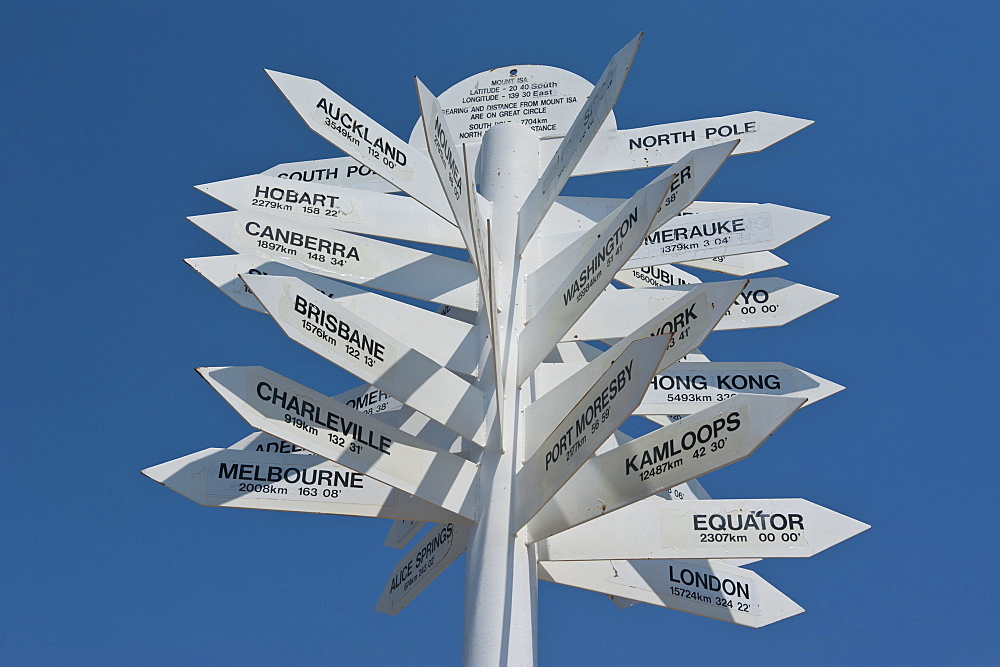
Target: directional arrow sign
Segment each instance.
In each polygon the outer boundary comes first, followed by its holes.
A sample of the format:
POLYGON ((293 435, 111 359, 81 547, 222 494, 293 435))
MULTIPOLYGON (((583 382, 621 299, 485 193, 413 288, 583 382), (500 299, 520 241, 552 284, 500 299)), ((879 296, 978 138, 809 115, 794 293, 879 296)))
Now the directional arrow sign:
POLYGON ((523 250, 557 196, 572 174, 617 100, 642 36, 641 32, 613 57, 571 126, 551 157, 536 185, 526 198, 518 214, 518 228, 517 251, 523 250))
POLYGON ((264 175, 253 175, 195 186, 201 191, 237 210, 264 212, 286 218, 351 232, 451 247, 463 247, 462 238, 451 225, 411 198, 385 194, 320 183, 306 183, 264 175))
MULTIPOLYGON (((716 331, 760 327, 781 326, 837 298, 833 294, 778 278, 750 279, 715 327, 716 331)), ((607 291, 599 296, 594 304, 565 334, 564 340, 603 340, 620 338, 668 304, 678 295, 692 291, 696 286, 642 288, 607 291)), ((726 283, 704 283, 709 285, 726 283)))
POLYGON ((661 287, 666 286, 670 287, 701 283, 702 281, 692 274, 670 265, 650 266, 622 270, 615 274, 614 280, 630 287, 661 287))
POLYGON ((262 175, 286 179, 297 184, 303 182, 343 186, 354 189, 385 193, 398 192, 398 188, 379 176, 368 167, 349 157, 340 157, 279 164, 263 172, 262 175))
POLYGON ((461 517, 436 505, 404 493, 373 478, 315 455, 263 453, 246 449, 226 449, 210 448, 143 470, 143 474, 201 505, 427 521, 465 521, 461 517))
POLYGON ((475 375, 478 358, 478 334, 475 327, 459 320, 442 316, 430 311, 398 301, 330 279, 324 278, 275 262, 269 262, 247 255, 228 255, 224 256, 186 259, 187 263, 242 306, 263 313, 267 312, 239 276, 244 273, 254 275, 277 275, 299 279, 394 337, 407 339, 413 347, 445 367, 461 373, 475 375))
POLYGON ((760 151, 812 124, 812 121, 755 111, 727 116, 688 121, 602 133, 596 138, 575 170, 574 175, 593 174, 669 165, 679 161, 687 151, 735 139, 741 140, 736 154, 760 151))
POLYGON ((712 257, 714 258, 679 262, 684 266, 712 271, 740 277, 788 266, 787 262, 770 252, 756 252, 741 255, 712 257))
POLYGON ((566 416, 525 462, 514 479, 514 529, 518 530, 577 472, 584 463, 632 412, 640 399, 646 383, 655 371, 671 338, 670 336, 655 336, 631 342, 610 367, 580 400, 566 412, 566 416))
POLYGON ((758 204, 736 209, 698 213, 675 217, 665 224, 655 228, 645 239, 642 246, 625 265, 625 269, 710 258, 723 254, 727 257, 752 252, 773 250, 829 219, 826 216, 772 204, 758 204))
POLYGON ((312 130, 449 222, 454 222, 443 192, 428 158, 391 133, 358 109, 317 81, 274 71, 265 70, 294 108, 312 130))
POLYGON ((522 383, 553 347, 594 302, 616 273, 641 242, 653 217, 659 211, 681 210, 693 201, 717 171, 735 146, 733 142, 694 152, 637 193, 617 212, 609 216, 588 233, 563 257, 556 257, 528 278, 529 305, 534 299, 541 305, 536 309, 529 308, 529 313, 544 313, 544 317, 535 317, 528 322, 519 339, 521 349, 518 359, 518 384, 522 383), (542 288, 548 289, 551 296, 543 298, 542 288))
POLYGON ((673 301, 652 319, 644 323, 596 360, 588 363, 543 364, 538 368, 546 368, 546 373, 537 374, 534 383, 537 399, 525 408, 525 435, 526 451, 531 452, 533 445, 554 428, 568 406, 579 400, 583 388, 591 386, 597 379, 597 375, 607 369, 621 349, 631 341, 647 336, 672 335, 656 370, 669 367, 703 342, 721 317, 724 309, 741 287, 741 283, 713 283, 699 286, 684 298, 673 301))
MULTIPOLYGON (((660 167, 675 163, 689 150, 736 138, 742 141, 733 153, 737 155, 760 151, 811 125, 813 121, 756 111, 732 115, 629 129, 604 128, 594 139, 572 174, 577 176, 652 167, 660 167)), ((277 165, 263 173, 298 180, 327 182, 383 192, 390 192, 399 189, 380 178, 367 167, 349 158, 334 158, 277 165)), ((543 141, 541 160, 554 154, 561 142, 543 141)), ((475 144, 481 141, 482 131, 474 131, 461 138, 462 142, 475 144)))
POLYGON ((437 99, 418 78, 414 78, 416 85, 427 146, 431 160, 444 192, 447 202, 471 256, 476 257, 476 244, 474 239, 472 225, 472 216, 468 206, 467 192, 470 184, 466 181, 464 159, 449 130, 446 118, 437 99))
POLYGON ((372 385, 365 384, 360 387, 355 388, 334 397, 334 399, 368 415, 399 411, 404 407, 402 403, 376 387, 372 385))
POLYGON ((477 309, 476 274, 473 264, 309 223, 248 211, 233 211, 221 213, 189 217, 192 222, 234 250, 281 262, 302 270, 380 290, 472 310, 477 309))
MULTIPOLYGON (((620 206, 625 200, 620 198, 561 196, 557 198, 557 203, 575 211, 592 220, 599 220, 620 206)), ((677 215, 690 215, 696 213, 712 211, 721 211, 746 207, 756 203, 718 202, 699 200, 693 202, 677 215)), ((741 151, 738 144, 733 154, 737 154, 741 151)))
MULTIPOLYGON (((450 132, 447 120, 439 102, 419 79, 415 79, 428 151, 451 210, 456 221, 468 253, 477 267, 482 291, 487 304, 491 303, 492 288, 490 284, 491 270, 486 243, 486 231, 482 226, 479 214, 479 197, 471 180, 465 154, 450 132)), ((493 307, 486 308, 492 332, 493 307)))
POLYGON ((586 462, 569 481, 526 527, 530 543, 545 538, 745 458, 752 453, 804 403, 806 399, 775 396, 739 395, 675 423, 647 434, 586 462))
POLYGON ((817 289, 778 278, 760 278, 751 280, 719 323, 718 330, 728 330, 777 326, 781 326, 810 312, 836 299, 837 295, 817 289))
POLYGON ((434 451, 431 446, 372 417, 261 367, 198 368, 208 383, 252 426, 398 489, 468 518, 474 518, 475 497, 470 492, 478 470, 477 466, 452 454, 434 451))
POLYGON ((539 578, 547 581, 625 598, 750 627, 762 627, 805 611, 754 572, 717 561, 615 561, 541 561, 538 566, 539 578))
POLYGON ((627 327, 646 327, 648 322, 667 319, 662 326, 676 333, 678 338, 687 342, 681 356, 699 345, 718 324, 739 294, 746 289, 747 281, 725 281, 693 285, 681 288, 650 288, 610 291, 600 297, 594 305, 566 334, 567 341, 620 339, 627 327), (596 313, 606 314, 614 308, 616 322, 602 322, 596 313))
POLYGON ((269 434, 258 431, 235 443, 227 448, 233 450, 245 450, 249 451, 288 454, 296 454, 311 455, 311 453, 293 443, 275 437, 269 434))
POLYGON ((445 426, 408 406, 404 405, 399 411, 379 413, 378 418, 384 422, 416 437, 423 442, 431 445, 440 450, 458 454, 469 450, 470 446, 466 440, 445 426))
POLYGON ((468 528, 462 525, 440 523, 433 526, 425 538, 419 541, 411 550, 396 566, 390 579, 386 585, 375 608, 379 612, 395 616, 466 550, 468 541, 468 528))
POLYGON ((538 544, 539 560, 603 560, 632 559, 809 557, 867 530, 870 526, 802 499, 669 501, 656 496, 550 537, 538 544))
POLYGON ((421 521, 397 520, 392 523, 383 546, 398 549, 402 549, 421 529, 426 523, 421 521))
POLYGON ((793 396, 806 399, 808 405, 842 390, 842 386, 785 364, 777 362, 712 362, 708 363, 678 363, 654 376, 646 393, 635 413, 641 415, 677 415, 693 413, 741 393, 793 396))
POLYGON ((483 421, 484 400, 481 392, 464 379, 447 370, 425 355, 370 323, 360 316, 296 279, 273 276, 242 275, 244 281, 286 334, 293 340, 410 406, 437 420, 449 428, 471 440, 478 441, 478 433, 483 421))

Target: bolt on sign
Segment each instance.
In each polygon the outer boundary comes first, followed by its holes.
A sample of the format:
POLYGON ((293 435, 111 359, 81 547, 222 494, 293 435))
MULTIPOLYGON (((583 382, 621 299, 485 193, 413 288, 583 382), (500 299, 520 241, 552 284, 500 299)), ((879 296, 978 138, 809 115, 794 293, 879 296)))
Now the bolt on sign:
POLYGON ((233 210, 189 218, 235 254, 184 260, 237 305, 268 315, 289 338, 360 381, 332 398, 260 366, 198 368, 200 375, 256 432, 146 468, 142 474, 201 505, 391 519, 384 547, 408 550, 370 599, 377 612, 398 615, 463 554, 466 562, 464 660, 470 662, 531 664, 538 654, 537 580, 608 594, 620 608, 645 603, 749 627, 761 627, 804 611, 748 567, 761 558, 807 558, 866 530, 868 525, 800 498, 712 500, 697 478, 754 454, 795 413, 844 389, 834 382, 775 360, 710 361, 697 349, 714 331, 789 326, 837 295, 759 272, 788 266, 771 252, 826 221, 827 216, 771 203, 702 201, 698 196, 727 161, 761 151, 810 125, 811 121, 756 111, 621 130, 613 111, 643 37, 641 33, 616 53, 592 86, 585 77, 548 65, 512 65, 474 74, 437 95, 416 78, 415 123, 407 141, 319 81, 270 70, 266 73, 318 139, 314 157, 196 187, 233 210), (563 196, 570 177, 655 167, 648 184, 629 198, 563 196), (648 420, 655 428, 634 439, 617 429, 628 418, 648 420), (323 157, 331 144, 345 155, 323 157))

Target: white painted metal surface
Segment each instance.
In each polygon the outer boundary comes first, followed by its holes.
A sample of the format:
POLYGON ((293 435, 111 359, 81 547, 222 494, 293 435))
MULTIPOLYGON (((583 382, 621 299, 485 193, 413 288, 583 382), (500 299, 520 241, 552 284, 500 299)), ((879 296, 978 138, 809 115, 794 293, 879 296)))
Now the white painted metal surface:
POLYGON ((373 385, 365 384, 342 393, 333 397, 334 399, 368 415, 377 415, 400 410, 404 407, 402 403, 373 385))
MULTIPOLYGON (((489 128, 497 124, 514 123, 524 125, 533 131, 539 140, 560 139, 566 135, 594 88, 590 82, 572 72, 551 66, 522 64, 496 68, 473 75, 453 85, 440 95, 439 99, 456 139, 478 151, 478 145, 489 128)), ((410 145, 422 145, 424 140, 422 123, 417 123, 409 139, 410 145)), ((616 129, 613 111, 609 111, 607 118, 601 127, 601 132, 616 129)))
POLYGON ((735 397, 636 439, 586 462, 527 525, 528 539, 534 542, 613 511, 745 458, 751 454, 804 403, 804 399, 746 394, 735 397))
POLYGON ((350 232, 450 247, 463 247, 462 239, 453 226, 411 198, 328 184, 296 181, 265 175, 252 175, 195 186, 201 191, 237 210, 262 212, 277 216, 350 232))
POLYGON ((775 269, 781 268, 789 264, 784 260, 770 252, 757 252, 740 255, 730 256, 722 256, 705 259, 687 261, 679 263, 683 266, 707 270, 740 277, 775 269))
POLYGON ((317 81, 267 72, 311 128, 350 156, 278 165, 263 174, 207 184, 199 188, 239 210, 192 219, 242 255, 187 260, 241 306, 268 312, 290 337, 367 382, 331 399, 260 367, 202 368, 198 372, 252 425, 263 430, 225 449, 205 450, 143 472, 204 504, 394 518, 386 545, 401 549, 428 522, 435 522, 394 570, 376 609, 395 615, 467 549, 464 657, 466 664, 527 664, 537 661, 537 578, 610 594, 620 605, 646 602, 758 628, 802 610, 753 572, 733 567, 765 556, 808 556, 868 527, 802 500, 708 500, 696 477, 748 456, 800 406, 838 391, 840 386, 783 364, 711 363, 696 348, 712 330, 781 325, 836 297, 776 278, 705 283, 670 262, 740 276, 785 264, 768 251, 826 218, 770 204, 698 202, 695 198, 729 154, 761 150, 811 122, 759 112, 619 131, 611 111, 642 35, 615 55, 596 86, 567 71, 531 65, 480 72, 435 97, 417 80, 421 117, 407 144, 317 81), (570 175, 674 165, 631 201, 557 196, 570 175), (465 248, 472 262, 456 261, 368 236, 465 248), (614 429, 633 412, 666 426, 634 440, 614 429), (362 286, 444 305, 436 314, 365 290, 362 286), (604 352, 586 339, 613 345, 604 352))
MULTIPOLYGON (((559 296, 577 303, 590 291, 598 293, 610 282, 612 273, 607 267, 619 266, 626 262, 640 246, 654 217, 661 208, 671 186, 679 181, 660 176, 641 189, 625 203, 569 244, 557 243, 561 250, 536 270, 527 276, 527 288, 526 320, 530 322, 540 312, 547 313, 559 296), (600 280, 603 273, 607 279, 600 280)), ((577 309, 585 309, 586 305, 579 305, 577 309)))
POLYGON ((432 526, 430 530, 396 566, 375 607, 376 611, 391 615, 397 614, 466 550, 468 541, 468 530, 464 525, 451 523, 439 523, 432 526))
POLYGON ((717 330, 727 330, 781 326, 806 314, 838 298, 838 295, 834 294, 779 278, 774 277, 752 279, 720 322, 717 330))
POLYGON ((539 577, 545 580, 625 598, 750 627, 762 627, 802 612, 802 608, 754 572, 717 561, 617 561, 544 561, 539 563, 539 577))
POLYGON ((477 472, 475 465, 454 455, 436 451, 430 446, 403 432, 321 394, 261 367, 198 368, 203 378, 252 426, 389 485, 468 518, 474 518, 476 499, 470 492, 477 472))
POLYGON ((241 211, 233 211, 188 218, 196 225, 238 253, 245 253, 286 264, 294 268, 366 287, 472 310, 477 308, 476 273, 472 264, 434 254, 301 221, 281 218, 264 213, 241 211))
POLYGON ((711 362, 707 363, 678 363, 656 374, 635 413, 642 415, 690 414, 742 393, 789 396, 806 399, 807 406, 842 390, 843 386, 779 362, 711 362))
MULTIPOLYGON (((496 427, 478 459, 480 504, 477 523, 471 527, 466 559, 463 660, 468 665, 534 664, 537 660, 537 583, 535 550, 511 530, 515 473, 521 462, 518 433, 519 407, 515 379, 518 335, 523 321, 523 282, 519 273, 522 262, 515 251, 517 210, 538 177, 538 139, 532 131, 512 123, 492 128, 485 136, 477 172, 482 193, 492 204, 493 222, 490 228, 491 253, 494 259, 492 282, 496 304, 492 334, 488 340, 486 327, 479 326, 485 348, 491 349, 496 377, 490 411, 496 406, 496 427)), ((483 323, 490 315, 481 309, 476 318, 483 323)), ((484 378, 490 361, 484 359, 484 378)))
POLYGON ((408 405, 436 419, 456 432, 472 440, 478 440, 483 420, 483 394, 465 379, 444 368, 432 359, 368 322, 362 313, 355 313, 295 278, 243 274, 242 278, 283 331, 293 340, 408 405))
MULTIPOLYGON (((622 206, 621 213, 611 215, 595 228, 595 234, 607 233, 610 238, 595 244, 589 241, 582 246, 588 250, 575 255, 580 259, 560 277, 555 270, 541 269, 541 276, 530 283, 543 285, 552 280, 558 286, 535 312, 545 312, 545 318, 529 318, 518 343, 522 346, 518 367, 518 384, 522 383, 564 335, 591 306, 644 237, 654 216, 659 212, 679 211, 688 206, 708 183, 734 148, 735 141, 691 153, 622 206), (659 186, 669 184, 664 192, 659 186)), ((553 259, 557 266, 563 267, 562 260, 553 259)))
MULTIPOLYGON (((482 298, 486 304, 492 304, 491 265, 488 249, 488 233, 483 224, 480 209, 490 207, 471 185, 472 174, 463 146, 456 141, 449 128, 449 122, 444 113, 439 102, 417 77, 415 81, 421 109, 421 120, 425 133, 427 149, 470 258, 477 268, 482 298)), ((486 311, 492 314, 492 305, 486 311)), ((491 330, 493 318, 489 318, 491 330)))
POLYGON ((384 546, 396 549, 402 549, 423 527, 426 523, 421 521, 403 520, 394 520, 384 542, 384 546))
POLYGON ((675 217, 660 227, 655 224, 643 244, 625 265, 624 269, 713 258, 722 255, 728 257, 749 253, 773 250, 827 220, 828 216, 771 204, 760 204, 721 211, 709 211, 675 217))
POLYGON ((655 496, 547 538, 538 544, 539 560, 600 560, 736 558, 797 558, 810 557, 870 528, 866 524, 802 499, 720 500, 671 501, 655 496))
POLYGON ((264 171, 262 175, 285 179, 297 185, 304 183, 327 184, 341 186, 359 190, 386 193, 399 192, 398 188, 384 179, 365 165, 350 157, 339 157, 278 164, 264 171))
POLYGON ((445 317, 430 311, 334 280, 319 276, 275 262, 270 262, 248 255, 228 255, 215 257, 191 258, 185 261, 241 306, 266 314, 267 310, 252 293, 241 278, 239 274, 262 275, 274 275, 296 278, 324 294, 347 309, 361 314, 376 327, 397 338, 405 338, 414 347, 444 367, 460 373, 475 375, 478 352, 478 334, 473 326, 455 318, 445 317))
POLYGON ((226 449, 210 448, 143 470, 143 474, 176 492, 202 505, 426 521, 469 521, 434 504, 410 495, 366 475, 318 456, 305 453, 285 453, 259 452, 252 449, 226 449))
POLYGON ((587 153, 575 170, 574 175, 592 174, 669 165, 678 161, 690 150, 739 138, 740 144, 735 153, 742 154, 759 151, 811 125, 812 121, 755 111, 732 115, 602 133, 595 139, 587 153))
POLYGON ((595 360, 588 362, 565 362, 540 365, 531 385, 537 399, 525 408, 525 439, 530 453, 541 437, 551 432, 570 406, 580 399, 585 387, 590 387, 630 342, 649 336, 671 336, 656 370, 668 368, 704 341, 715 325, 741 285, 730 283, 713 283, 700 286, 680 299, 668 302, 664 308, 595 360))
POLYGON ((293 107, 312 130, 362 164, 448 221, 454 222, 451 212, 428 157, 420 153, 318 81, 269 70, 265 70, 293 107))
MULTIPOLYGON (((571 175, 577 176, 670 165, 677 161, 690 150, 736 138, 742 141, 733 154, 758 152, 808 127, 813 121, 764 112, 752 111, 738 114, 628 129, 619 129, 606 122, 571 175)), ((357 188, 391 192, 395 186, 382 181, 349 158, 333 158, 276 165, 263 173, 293 179, 346 184, 357 188)), ((542 160, 550 159, 560 143, 557 139, 564 135, 560 116, 546 109, 545 124, 555 124, 556 128, 538 132, 547 140, 542 143, 542 160)), ((480 141, 484 127, 469 127, 473 136, 458 136, 462 142, 473 143, 480 141)), ((575 91, 561 98, 571 104, 578 102, 579 94, 575 91)), ((553 75, 548 82, 562 86, 566 77, 553 75)), ((423 140, 415 131, 409 143, 419 146, 423 140)), ((487 124, 495 121, 471 120, 476 124, 487 124)), ((491 76, 494 70, 476 76, 481 77, 491 76)))
MULTIPOLYGON (((722 316, 715 329, 720 330, 781 326, 837 298, 836 295, 779 278, 759 278, 746 281, 733 303, 722 316)), ((564 340, 604 340, 622 337, 674 300, 697 289, 698 285, 681 285, 674 287, 654 287, 606 291, 599 296, 594 304, 565 334, 564 340)), ((712 282, 702 284, 708 286, 727 283, 712 282)))
POLYGON ((670 287, 694 284, 698 284, 702 282, 699 278, 684 270, 668 264, 660 266, 648 266, 622 270, 615 274, 614 281, 621 283, 630 287, 670 287))
POLYGON ((582 158, 617 100, 642 37, 642 32, 614 56, 611 60, 564 137, 558 144, 545 169, 518 212, 518 229, 517 246, 518 252, 523 251, 543 218, 582 158))
POLYGON ((656 336, 633 341, 600 377, 575 405, 566 405, 557 413, 566 415, 527 459, 514 480, 515 492, 513 529, 517 530, 524 526, 565 483, 570 480, 585 462, 634 410, 645 390, 644 386, 655 371, 671 338, 667 336, 656 336))
POLYGON ((263 432, 257 431, 227 447, 230 449, 272 453, 312 455, 309 451, 302 448, 290 442, 263 432))

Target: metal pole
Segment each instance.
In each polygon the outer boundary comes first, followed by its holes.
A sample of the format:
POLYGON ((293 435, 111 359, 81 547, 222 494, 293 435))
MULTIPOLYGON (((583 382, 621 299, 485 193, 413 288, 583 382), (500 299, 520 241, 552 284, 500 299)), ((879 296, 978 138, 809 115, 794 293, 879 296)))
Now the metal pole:
MULTIPOLYGON (((493 210, 488 219, 496 337, 491 346, 497 358, 496 400, 500 434, 489 441, 479 461, 480 500, 478 522, 472 529, 466 559, 465 626, 463 657, 466 665, 533 665, 537 659, 537 579, 534 549, 514 534, 511 524, 515 473, 521 465, 520 412, 516 382, 518 337, 523 326, 524 292, 520 260, 516 251, 518 209, 539 178, 538 139, 532 131, 517 123, 496 125, 484 134, 477 170, 481 194, 492 202, 493 210)), ((482 308, 479 314, 481 331, 487 331, 482 308)))

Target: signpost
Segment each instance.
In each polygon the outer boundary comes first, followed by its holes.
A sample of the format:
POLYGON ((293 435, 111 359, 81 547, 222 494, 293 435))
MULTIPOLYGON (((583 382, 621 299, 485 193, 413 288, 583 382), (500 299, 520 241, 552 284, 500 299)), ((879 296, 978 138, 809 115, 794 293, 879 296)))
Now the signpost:
POLYGON ((407 143, 318 81, 271 71, 267 73, 310 128, 347 155, 279 164, 263 173, 204 184, 199 189, 235 209, 190 220, 239 254, 185 260, 240 306, 269 314, 289 337, 363 382, 331 398, 261 367, 206 367, 198 372, 257 432, 224 449, 207 448, 143 470, 144 475, 203 505, 392 519, 385 546, 410 549, 390 573, 375 610, 396 615, 462 554, 466 554, 464 659, 467 664, 533 664, 537 659, 538 579, 607 594, 621 607, 642 602, 757 628, 803 611, 746 566, 758 559, 809 557, 866 529, 867 525, 800 499, 711 500, 696 478, 749 456, 803 405, 825 399, 842 386, 778 362, 710 362, 696 349, 713 330, 784 326, 837 296, 775 277, 741 279, 786 263, 769 252, 823 222, 827 217, 772 204, 697 201, 699 194, 729 156, 760 151, 812 122, 758 111, 620 131, 612 113, 642 35, 616 53, 594 87, 572 72, 542 65, 516 65, 472 75, 437 96, 416 79, 420 116, 407 143), (560 195, 570 176, 650 167, 668 168, 628 200, 560 195), (616 429, 633 414, 661 427, 634 440, 616 429), (688 268, 742 277, 705 283, 688 268))

